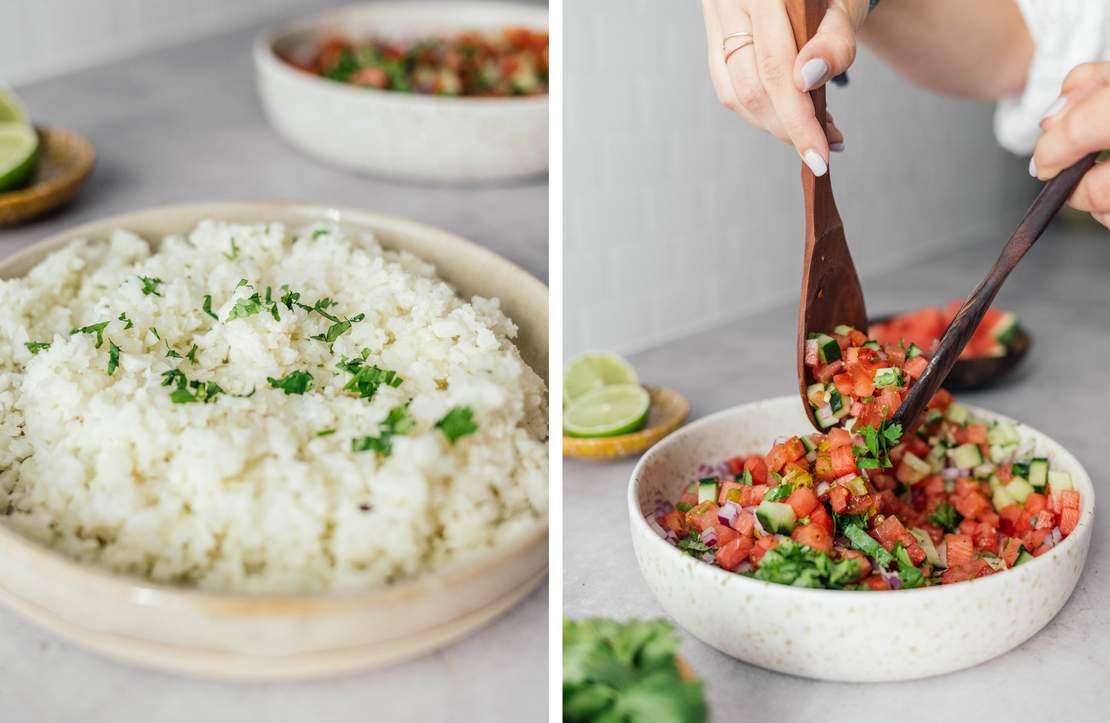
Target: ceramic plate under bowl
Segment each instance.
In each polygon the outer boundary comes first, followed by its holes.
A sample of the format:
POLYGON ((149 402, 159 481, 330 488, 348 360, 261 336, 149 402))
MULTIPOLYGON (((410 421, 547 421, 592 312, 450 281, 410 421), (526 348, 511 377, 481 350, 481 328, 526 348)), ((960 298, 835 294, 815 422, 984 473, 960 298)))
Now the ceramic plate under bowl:
POLYGON ((16 223, 32 219, 68 201, 78 190, 93 168, 95 161, 95 153, 91 144, 82 136, 74 132, 59 128, 36 126, 40 144, 39 160, 30 185, 21 189, 0 193, 0 224, 16 223))
POLYGON ((610 437, 584 438, 563 436, 563 455, 570 457, 597 460, 617 459, 640 454, 679 427, 688 417, 690 406, 688 401, 681 393, 668 388, 645 385, 651 397, 651 405, 647 422, 644 428, 637 432, 610 437))
MULTIPOLYGON (((904 591, 878 592, 817 590, 770 583, 728 572, 690 557, 658 536, 647 524, 644 515, 652 513, 658 500, 676 501, 700 463, 713 463, 739 454, 764 453, 777 437, 807 431, 810 425, 796 395, 737 406, 697 421, 652 448, 634 468, 628 498, 633 545, 644 580, 670 616, 697 638, 737 659, 776 671, 825 680, 869 682, 917 679, 969 667, 1007 652, 1034 635, 1060 611, 1076 585, 1085 562, 1093 525, 1095 495, 1089 476, 1079 462, 1059 444, 1028 426, 1018 424, 1022 437, 1035 440, 1037 456, 1048 457, 1053 468, 1069 472, 1081 497, 1081 519, 1071 535, 1045 554, 1017 568, 969 582, 904 591)), ((990 419, 1006 419, 1000 415, 971 407, 974 415, 990 419)))
POLYGON ((346 6, 283 25, 260 35, 253 46, 258 89, 269 122, 289 143, 320 159, 357 171, 420 180, 457 182, 494 180, 543 174, 548 168, 548 96, 493 98, 428 96, 362 87, 326 79, 296 68, 283 60, 336 35, 352 38, 379 37, 410 40, 470 31, 496 32, 510 26, 547 30, 547 8, 515 3, 478 1, 448 2, 427 1, 391 2, 382 0, 346 6))
MULTIPOLYGON (((34 621, 68 639, 111 656, 155 668, 210 677, 246 679, 305 678, 382 665, 438 648, 480 627, 534 590, 545 579, 547 564, 547 525, 538 526, 531 535, 479 558, 429 575, 365 592, 275 595, 200 592, 118 575, 78 563, 14 532, 0 520, 0 601, 34 621)), ((464 298, 474 294, 500 298, 503 310, 519 325, 518 347, 525 361, 546 380, 548 346, 547 289, 541 282, 506 260, 457 236, 409 221, 359 211, 319 206, 272 203, 205 203, 151 209, 105 219, 58 234, 0 262, 0 279, 22 276, 47 255, 76 239, 105 240, 114 229, 126 228, 154 242, 167 234, 187 232, 204 218, 243 222, 281 222, 293 228, 327 219, 351 230, 372 230, 384 247, 407 250, 436 266, 440 276, 453 285, 464 298)))

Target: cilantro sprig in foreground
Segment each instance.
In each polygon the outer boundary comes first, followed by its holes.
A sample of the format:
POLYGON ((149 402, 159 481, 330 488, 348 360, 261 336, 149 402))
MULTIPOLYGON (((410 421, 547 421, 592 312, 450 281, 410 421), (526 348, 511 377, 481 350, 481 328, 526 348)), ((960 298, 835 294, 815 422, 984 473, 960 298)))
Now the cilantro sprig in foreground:
POLYGON ((564 721, 579 723, 594 721, 673 723, 702 723, 708 718, 702 682, 684 679, 676 658, 680 642, 671 624, 661 620, 632 620, 622 623, 610 619, 564 620, 563 641, 564 669, 563 692, 564 721))

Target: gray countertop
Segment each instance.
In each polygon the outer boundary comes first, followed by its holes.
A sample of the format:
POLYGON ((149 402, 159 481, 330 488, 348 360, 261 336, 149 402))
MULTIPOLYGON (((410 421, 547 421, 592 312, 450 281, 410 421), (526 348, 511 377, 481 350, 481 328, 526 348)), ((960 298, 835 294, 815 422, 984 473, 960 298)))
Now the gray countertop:
MULTIPOLYGON (((738 662, 684 633, 683 654, 705 681, 714 721, 738 720, 748 712, 753 720, 773 711, 774 721, 855 721, 892 716, 901 722, 967 720, 1107 720, 1110 698, 1110 544, 1104 510, 1098 513, 1085 571, 1070 601, 1046 628, 1012 652, 966 671, 914 682, 866 685, 817 682, 776 673, 738 662)), ((1034 346, 1023 367, 998 387, 958 398, 1024 420, 1065 445, 1091 471, 1103 506, 1110 497, 1110 482, 1098 467, 1107 449, 1107 362, 1110 352, 1110 234, 1101 229, 1068 235, 1054 228, 1044 237, 1015 271, 1000 295, 999 305, 1014 310, 1034 336, 1034 346)), ((666 615, 641 578, 627 531, 626 489, 634 461, 599 464, 564 461, 564 605, 567 616, 662 617, 666 615)), ((744 402, 791 393, 795 388, 793 353, 796 306, 780 307, 637 354, 631 360, 645 382, 675 387, 691 398, 693 419, 744 402)), ((933 257, 906 270, 862 280, 871 312, 902 310, 965 296, 989 268, 1003 242, 1002 238, 933 257)))
MULTIPOLYGON (((547 181, 475 188, 421 186, 355 176, 305 157, 283 143, 266 125, 255 94, 250 49, 256 27, 173 47, 17 89, 36 121, 70 128, 85 134, 97 148, 99 164, 75 202, 56 213, 23 226, 0 228, 0 256, 6 256, 34 241, 89 220, 156 205, 199 200, 295 200, 350 206, 412 218, 456 233, 488 247, 543 279, 547 278, 547 181)), ((86 653, 39 630, 5 609, 0 614, 0 721, 81 721, 88 723, 231 721, 499 720, 541 720, 547 711, 547 584, 508 614, 458 644, 428 656, 381 671, 303 684, 221 684, 147 672, 86 653)))

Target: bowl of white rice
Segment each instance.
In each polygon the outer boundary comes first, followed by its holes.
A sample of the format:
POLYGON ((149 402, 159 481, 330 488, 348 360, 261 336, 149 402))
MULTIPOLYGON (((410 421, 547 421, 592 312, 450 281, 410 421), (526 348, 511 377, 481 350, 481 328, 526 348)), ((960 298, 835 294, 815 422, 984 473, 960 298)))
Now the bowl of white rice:
POLYGON ((71 640, 123 659, 177 672, 236 678, 304 677, 380 665, 433 649, 475 629, 515 603, 542 582, 547 566, 547 290, 537 279, 487 250, 447 233, 408 221, 353 210, 271 203, 218 203, 159 208, 105 219, 53 236, 0 263, 0 601, 71 640))

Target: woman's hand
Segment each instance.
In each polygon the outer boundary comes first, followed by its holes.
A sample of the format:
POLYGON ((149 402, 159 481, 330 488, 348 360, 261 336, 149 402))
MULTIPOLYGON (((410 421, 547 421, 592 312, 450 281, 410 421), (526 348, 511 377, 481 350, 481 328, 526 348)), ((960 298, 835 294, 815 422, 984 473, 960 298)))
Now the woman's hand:
POLYGON ((721 103, 754 125, 793 145, 816 176, 826 173, 831 140, 833 150, 843 150, 844 137, 830 121, 828 140, 816 118, 813 104, 807 93, 848 68, 855 58, 856 32, 867 16, 869 0, 832 0, 815 36, 798 51, 783 0, 702 0, 706 27, 710 76, 721 103), (750 33, 753 43, 733 52, 729 52, 745 42, 744 37, 724 40, 734 33, 750 33))
MULTIPOLYGON (((1090 152, 1110 149, 1110 62, 1096 62, 1079 65, 1068 75, 1063 84, 1060 97, 1048 111, 1040 123, 1044 133, 1037 144, 1030 165, 1030 174, 1045 181, 1052 178, 1090 152)), ((1110 163, 1102 162, 1097 164, 1085 174, 1069 200, 1069 205, 1077 209, 1089 212, 1103 225, 1110 227, 1110 163)))

